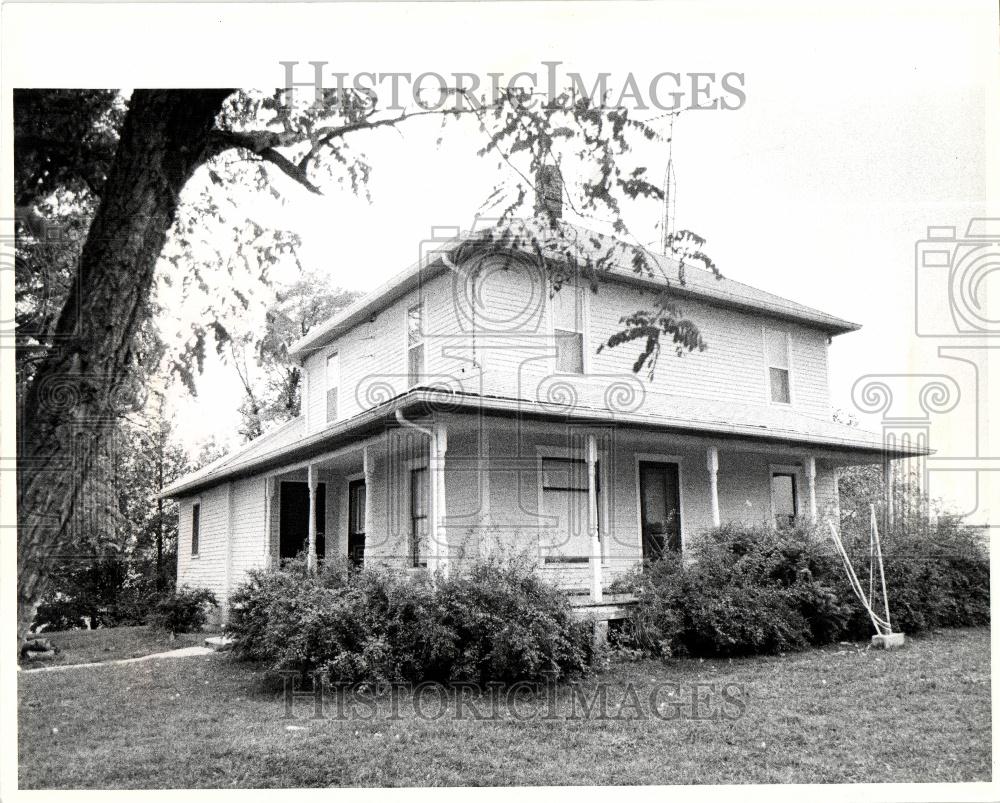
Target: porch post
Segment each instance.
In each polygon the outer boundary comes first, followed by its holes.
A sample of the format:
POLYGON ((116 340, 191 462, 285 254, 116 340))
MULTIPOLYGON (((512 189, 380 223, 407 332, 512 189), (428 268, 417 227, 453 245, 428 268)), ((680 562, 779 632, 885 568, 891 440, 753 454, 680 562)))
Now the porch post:
POLYGON ((446 488, 445 475, 446 455, 448 447, 447 436, 447 427, 443 424, 435 424, 434 429, 434 434, 431 440, 434 448, 435 460, 432 466, 432 487, 435 543, 433 549, 437 568, 447 577, 449 569, 449 555, 445 522, 446 516, 446 488))
POLYGON ((586 460, 588 476, 588 522, 591 547, 591 555, 590 560, 592 573, 591 582, 591 597, 594 602, 601 602, 603 598, 602 577, 602 559, 599 530, 596 479, 597 446, 596 435, 592 434, 587 434, 586 451, 586 460))
POLYGON ((893 477, 893 466, 891 461, 886 455, 883 467, 883 476, 885 499, 885 506, 886 530, 893 525, 895 512, 894 510, 893 477))
POLYGON ((715 527, 719 527, 721 523, 720 511, 718 493, 718 482, 717 478, 718 470, 718 449, 714 446, 710 446, 707 451, 707 465, 709 480, 709 485, 710 507, 713 525, 715 527))
POLYGON ((307 477, 309 496, 308 540, 307 569, 311 572, 315 572, 317 565, 317 559, 316 542, 317 538, 316 523, 317 499, 317 472, 314 464, 309 464, 307 471, 307 477))
POLYGON ((372 468, 372 462, 369 455, 370 447, 367 443, 363 448, 362 456, 363 460, 363 471, 365 487, 365 506, 363 527, 366 539, 366 551, 367 549, 367 539, 372 532, 371 523, 372 519, 371 512, 371 503, 373 495, 372 468))
POLYGON ((809 513, 810 523, 815 524, 818 518, 817 507, 816 484, 816 462, 814 456, 808 456, 805 461, 805 470, 808 493, 809 513))
POLYGON ((265 520, 264 543, 264 565, 266 569, 272 568, 274 564, 274 555, 272 541, 273 537, 272 526, 274 499, 277 486, 277 482, 276 477, 265 477, 265 520))

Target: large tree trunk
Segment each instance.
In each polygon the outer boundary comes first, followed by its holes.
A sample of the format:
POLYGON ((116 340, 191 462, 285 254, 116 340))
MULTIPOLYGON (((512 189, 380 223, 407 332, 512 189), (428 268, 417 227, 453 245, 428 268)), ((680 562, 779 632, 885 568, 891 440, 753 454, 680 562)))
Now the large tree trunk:
POLYGON ((81 492, 98 458, 100 446, 119 409, 118 398, 126 384, 134 337, 147 314, 155 266, 175 216, 180 191, 207 154, 206 146, 214 120, 230 90, 148 90, 133 93, 115 159, 102 192, 102 199, 82 252, 78 272, 56 328, 52 349, 37 371, 20 406, 18 577, 18 636, 24 639, 45 589, 48 565, 65 548, 68 525, 88 501, 81 492))

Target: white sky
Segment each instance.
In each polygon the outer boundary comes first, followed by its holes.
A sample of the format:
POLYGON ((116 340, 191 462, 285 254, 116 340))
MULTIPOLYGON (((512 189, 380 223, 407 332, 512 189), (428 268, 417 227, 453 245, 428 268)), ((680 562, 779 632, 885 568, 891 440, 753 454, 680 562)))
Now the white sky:
MULTIPOLYGON (((996 107, 996 3, 814 4, 746 8, 731 3, 443 5, 229 6, 144 9, 138 27, 158 33, 116 41, 115 59, 91 64, 102 43, 88 37, 85 57, 72 61, 81 44, 57 12, 46 22, 45 51, 63 53, 62 64, 73 64, 78 80, 43 61, 46 54, 8 48, 4 66, 31 65, 34 85, 273 85, 283 78, 278 61, 331 61, 330 71, 388 70, 466 72, 540 70, 542 60, 562 60, 564 70, 650 76, 663 71, 745 72, 747 101, 741 110, 686 112, 676 125, 674 155, 678 189, 677 224, 707 237, 707 250, 725 275, 863 324, 863 331, 833 340, 830 377, 833 406, 853 410, 850 388, 865 373, 957 373, 955 363, 937 358, 938 341, 914 336, 914 247, 929 225, 954 225, 962 234, 969 217, 988 215, 987 176, 996 174, 996 128, 986 111, 996 107), (185 38, 184 54, 169 51, 171 28, 185 38)), ((318 199, 279 176, 289 201, 285 209, 305 242, 301 255, 312 269, 328 272, 336 285, 369 290, 417 258, 419 242, 436 225, 468 225, 498 178, 495 166, 474 156, 480 141, 456 134, 435 150, 436 126, 417 126, 373 139, 365 149, 374 165, 371 205, 335 187, 318 199)), ((213 362, 199 383, 199 399, 178 401, 179 428, 192 444, 211 435, 222 441, 233 439, 239 395, 234 372, 213 362)), ((964 458, 976 449, 968 390, 958 411, 935 419, 931 445, 964 458)), ((632 229, 654 242, 658 208, 626 209, 632 229)), ((661 177, 667 156, 663 148, 645 155, 651 176, 661 177)), ((106 7, 91 6, 92 30, 100 30, 106 7)), ((942 491, 966 503, 971 491, 941 486, 942 491)), ((4 7, 6 23, 16 22, 11 6, 4 7)), ((869 429, 879 421, 861 417, 869 429)))

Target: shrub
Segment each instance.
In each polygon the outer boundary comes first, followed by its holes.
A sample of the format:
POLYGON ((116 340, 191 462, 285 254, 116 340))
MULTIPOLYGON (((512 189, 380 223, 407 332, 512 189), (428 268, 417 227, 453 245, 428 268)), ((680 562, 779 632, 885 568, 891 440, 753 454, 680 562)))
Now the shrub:
POLYGON ((150 623, 154 626, 172 633, 196 632, 201 629, 207 620, 208 610, 218 604, 214 595, 209 589, 184 586, 162 597, 156 604, 150 618, 150 623))
POLYGON ((834 555, 804 531, 782 531, 730 524, 707 533, 694 549, 691 562, 683 563, 678 555, 667 555, 650 565, 644 573, 626 638, 650 652, 665 656, 680 653, 723 656, 769 653, 802 648, 836 639, 848 620, 850 610, 827 579, 834 564, 834 555))
POLYGON ((559 678, 583 672, 592 660, 590 625, 575 619, 567 597, 553 585, 542 579, 531 563, 493 559, 475 563, 466 571, 455 575, 439 585, 437 593, 442 615, 441 632, 451 634, 447 645, 448 679, 484 682, 491 680, 514 681, 538 679, 549 673, 559 678))
POLYGON ((228 631, 238 656, 267 661, 276 669, 326 672, 333 681, 368 682, 441 680, 510 681, 540 679, 550 671, 561 677, 583 671, 590 657, 590 637, 587 625, 574 620, 567 598, 527 566, 488 560, 432 584, 426 575, 412 576, 380 568, 356 570, 327 570, 311 575, 296 563, 279 570, 255 573, 233 595, 228 631))
MULTIPOLYGON (((823 531, 769 529, 731 524, 705 534, 694 547, 690 562, 682 563, 678 555, 667 555, 633 575, 630 582, 638 586, 638 601, 619 639, 626 648, 638 648, 654 654, 734 655, 775 652, 828 643, 844 638, 865 639, 874 633, 873 625, 851 588, 841 558, 823 531)), ((911 520, 883 535, 882 550, 893 630, 913 634, 933 627, 982 625, 989 623, 989 563, 981 532, 962 526, 956 517, 941 517, 934 527, 916 528, 911 520)), ((846 548, 866 591, 869 561, 868 531, 847 534, 846 548)), ((874 580, 876 612, 881 612, 880 578, 874 580)))
MULTIPOLYGON (((908 518, 881 535, 882 549, 891 620, 894 630, 915 633, 939 627, 981 626, 989 623, 989 558, 981 530, 963 525, 958 517, 944 514, 931 526, 908 518)), ((867 577, 869 558, 868 536, 866 531, 856 533, 849 546, 852 560, 860 577, 867 577)), ((864 639, 871 631, 870 621, 859 604, 846 632, 852 637, 864 639)), ((838 578, 842 595, 851 594, 845 578, 838 578)), ((876 570, 876 595, 881 601, 880 582, 876 570)), ((882 612, 880 601, 875 610, 882 612)))

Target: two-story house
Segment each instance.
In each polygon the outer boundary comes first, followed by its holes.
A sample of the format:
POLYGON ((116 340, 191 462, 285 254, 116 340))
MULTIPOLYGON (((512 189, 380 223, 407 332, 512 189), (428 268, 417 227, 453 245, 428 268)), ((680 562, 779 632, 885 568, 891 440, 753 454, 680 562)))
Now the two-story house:
MULTIPOLYGON (((164 493, 179 499, 178 583, 209 587, 218 595, 225 615, 229 593, 252 570, 305 551, 312 562, 332 555, 416 571, 453 569, 458 562, 497 551, 534 560, 568 589, 587 591, 596 601, 617 573, 665 550, 685 550, 704 530, 728 521, 784 523, 837 515, 837 467, 892 460, 916 452, 900 446, 887 454, 879 436, 832 421, 828 387, 828 345, 833 337, 859 329, 854 324, 746 285, 690 267, 681 285, 673 260, 647 253, 653 270, 636 272, 627 256, 603 277, 596 292, 559 265, 554 271, 534 254, 469 247, 483 239, 480 231, 431 242, 420 260, 295 343, 290 350, 304 370, 300 416, 169 487, 164 493), (620 326, 620 317, 645 307, 666 281, 709 347, 677 358, 665 348, 653 378, 632 371, 636 345, 597 350, 620 326), (553 293, 553 273, 567 280, 553 293)), ((585 250, 609 241, 602 236, 563 224, 561 231, 585 250)), ((558 214, 558 199, 547 198, 544 214, 558 214)))

